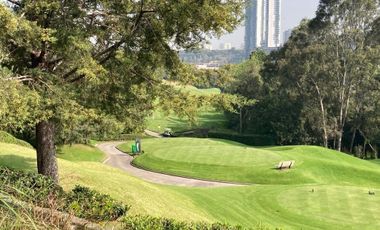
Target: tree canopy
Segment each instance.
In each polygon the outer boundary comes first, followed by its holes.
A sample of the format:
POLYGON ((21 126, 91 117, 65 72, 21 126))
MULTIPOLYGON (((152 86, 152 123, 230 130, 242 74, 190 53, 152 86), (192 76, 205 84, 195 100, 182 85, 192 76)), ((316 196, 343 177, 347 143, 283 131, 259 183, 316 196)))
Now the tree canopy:
MULTIPOLYGON (((10 111, 9 107, 24 109, 20 111, 26 119, 20 119, 19 124, 23 124, 27 121, 36 127, 38 166, 39 172, 57 178, 57 169, 55 161, 54 141, 58 136, 62 141, 90 132, 95 127, 104 132, 121 126, 125 130, 134 130, 143 124, 143 119, 151 112, 153 101, 162 91, 161 85, 163 76, 156 73, 159 68, 165 69, 167 77, 173 76, 180 65, 177 50, 195 47, 210 35, 219 35, 233 30, 242 19, 241 15, 244 4, 242 0, 224 1, 172 1, 150 0, 128 1, 104 0, 82 0, 78 1, 44 0, 39 1, 21 0, 9 0, 0 4, 0 55, 1 81, 8 82, 17 82, 12 87, 21 94, 28 92, 20 98, 23 106, 28 106, 25 100, 37 102, 32 106, 38 113, 31 113, 30 107, 23 107, 9 101, 0 100, 3 111, 10 111)), ((13 128, 15 122, 8 118, 8 123, 7 128, 13 128)))
MULTIPOLYGON (((379 31, 380 3, 378 0, 341 0, 327 1, 321 0, 316 17, 311 20, 305 20, 294 30, 288 42, 279 50, 268 55, 256 76, 261 78, 238 81, 244 87, 238 88, 236 92, 241 93, 247 91, 244 86, 252 85, 258 89, 248 93, 259 101, 254 108, 250 109, 252 119, 246 123, 254 133, 268 133, 276 135, 280 144, 320 144, 324 146, 352 152, 355 146, 370 146, 371 150, 377 152, 372 144, 379 138, 378 128, 380 124, 378 119, 379 115, 378 105, 380 88, 379 73, 380 60, 379 31)), ((250 67, 254 68, 257 64, 251 62, 250 67)))

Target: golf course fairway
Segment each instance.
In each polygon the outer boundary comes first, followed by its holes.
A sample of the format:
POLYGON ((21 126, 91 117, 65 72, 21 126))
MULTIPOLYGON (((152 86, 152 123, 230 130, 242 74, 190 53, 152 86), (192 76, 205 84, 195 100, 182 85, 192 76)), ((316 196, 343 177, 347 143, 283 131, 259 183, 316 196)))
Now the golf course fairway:
MULTIPOLYGON (((152 159, 161 155, 167 158, 172 154, 173 162, 180 162, 184 172, 193 172, 192 176, 220 180, 227 180, 251 184, 246 186, 218 188, 192 188, 156 185, 131 176, 120 170, 104 165, 96 148, 79 145, 65 146, 59 156, 60 183, 66 189, 71 189, 77 183, 111 195, 116 199, 132 206, 129 215, 144 214, 173 218, 186 221, 221 222, 262 229, 257 226, 263 226, 269 229, 379 229, 380 195, 380 165, 330 150, 312 146, 273 147, 267 148, 253 148, 232 142, 208 139, 193 139, 189 138, 169 139, 143 139, 144 154, 136 159, 151 155, 152 159), (280 172, 273 169, 279 160, 296 160, 294 169, 280 172), (73 151, 82 156, 65 158, 65 154, 71 155, 73 151), (203 171, 208 164, 208 177, 203 171), (98 157, 92 158, 88 157, 93 152, 98 157), (373 191, 377 195, 368 195, 369 190, 373 191), (201 151, 198 155, 191 154, 201 151)), ((35 150, 14 144, 0 143, 0 165, 35 172, 35 150)), ((168 173, 180 175, 177 163, 172 166, 170 160, 167 166, 159 169, 168 173)))

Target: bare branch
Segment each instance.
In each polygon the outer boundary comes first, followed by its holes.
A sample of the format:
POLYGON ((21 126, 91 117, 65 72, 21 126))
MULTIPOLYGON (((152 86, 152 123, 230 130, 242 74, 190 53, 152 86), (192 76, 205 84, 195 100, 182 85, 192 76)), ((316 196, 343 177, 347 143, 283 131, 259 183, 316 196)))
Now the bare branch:
POLYGON ((17 81, 22 82, 31 81, 35 80, 30 76, 26 75, 25 76, 21 76, 13 77, 4 78, 3 80, 10 81, 17 81))
POLYGON ((21 2, 20 2, 16 0, 6 0, 10 3, 18 6, 21 6, 21 2))

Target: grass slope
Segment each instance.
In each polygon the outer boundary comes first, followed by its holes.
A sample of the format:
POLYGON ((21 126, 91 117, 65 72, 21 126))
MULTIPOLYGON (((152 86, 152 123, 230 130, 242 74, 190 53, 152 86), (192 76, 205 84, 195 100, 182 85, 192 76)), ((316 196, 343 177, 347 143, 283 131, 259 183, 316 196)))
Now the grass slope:
MULTIPOLYGON (((205 128, 220 129, 227 130, 227 120, 224 115, 223 111, 216 109, 212 107, 207 107, 198 112, 196 124, 191 124, 188 119, 179 117, 173 113, 167 114, 160 110, 156 110, 147 120, 147 128, 153 131, 162 132, 167 128, 170 128, 174 131, 180 131, 197 128, 205 128)), ((220 89, 215 88, 205 89, 199 89, 193 86, 183 86, 177 85, 176 87, 183 91, 188 92, 195 95, 211 95, 220 94, 220 89)))
MULTIPOLYGON (((259 184, 305 184, 316 183, 321 184, 362 185, 367 186, 378 185, 380 176, 380 168, 373 163, 331 150, 314 146, 294 146, 278 147, 256 148, 229 141, 214 139, 170 138, 166 139, 149 139, 143 140, 142 144, 145 154, 138 157, 132 162, 138 166, 152 170, 176 175, 207 179, 259 184), (273 168, 280 162, 286 160, 296 160, 295 168, 291 170, 280 171, 273 168)), ((119 146, 120 149, 129 149, 129 144, 119 146)))
MULTIPOLYGON (((140 180, 128 175, 121 171, 98 162, 84 161, 69 161, 62 159, 58 159, 59 172, 60 176, 60 184, 66 189, 71 189, 77 184, 88 186, 104 193, 109 194, 113 197, 128 204, 132 205, 130 212, 132 214, 149 214, 155 216, 163 216, 185 220, 200 220, 211 221, 215 219, 200 209, 187 197, 176 191, 164 186, 157 186, 140 180)), ((0 143, 0 165, 28 171, 36 171, 36 167, 35 150, 12 144, 0 143)), ((90 154, 87 152, 82 152, 82 160, 90 154)), ((63 150, 68 150, 71 148, 63 148, 63 150)), ((81 149, 86 151, 86 148, 81 149)))
POLYGON ((31 148, 33 148, 32 145, 27 142, 16 138, 10 134, 6 132, 2 131, 0 131, 0 142, 7 143, 15 144, 26 147, 31 148))
MULTIPOLYGON (((341 185, 329 184, 295 184, 282 185, 276 184, 226 188, 188 188, 156 185, 142 181, 116 169, 107 166, 95 161, 69 161, 59 158, 60 183, 67 189, 71 188, 76 184, 82 184, 108 194, 119 200, 132 205, 131 214, 148 214, 175 218, 181 220, 199 220, 227 222, 233 224, 240 224, 246 226, 254 226, 260 222, 273 227, 280 227, 286 229, 379 229, 380 225, 379 213, 380 191, 380 184, 374 185, 371 189, 376 192, 375 196, 368 195, 369 186, 341 185)), ((31 149, 11 144, 0 143, 0 164, 26 170, 35 170, 35 152, 31 149)), ((223 142, 224 149, 231 145, 243 147, 230 142, 223 142)), ((162 148, 163 143, 155 141, 156 149, 162 148)), ((88 149, 84 148, 78 154, 88 155, 88 149)), ((354 171, 364 177, 363 171, 354 171)), ((148 143, 145 139, 143 145, 144 149, 148 143)), ((380 169, 378 165, 370 163, 380 169)), ((358 180, 354 179, 352 185, 358 180)), ((165 142, 168 139, 160 139, 165 142)), ((64 152, 70 148, 64 148, 64 152)), ((329 181, 327 178, 322 181, 329 181)))
POLYGON ((58 148, 58 158, 64 159, 70 161, 76 162, 81 161, 85 161, 102 162, 105 158, 105 154, 101 151, 95 147, 87 145, 79 144, 75 144, 73 145, 68 145, 62 146, 58 148))

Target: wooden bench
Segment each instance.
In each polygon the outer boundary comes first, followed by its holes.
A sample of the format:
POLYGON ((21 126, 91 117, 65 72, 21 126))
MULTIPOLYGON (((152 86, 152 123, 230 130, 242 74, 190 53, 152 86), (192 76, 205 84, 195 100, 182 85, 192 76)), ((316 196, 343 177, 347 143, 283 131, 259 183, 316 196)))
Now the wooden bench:
POLYGON ((282 161, 277 165, 277 169, 281 170, 284 169, 289 169, 294 166, 295 162, 296 161, 282 161))

